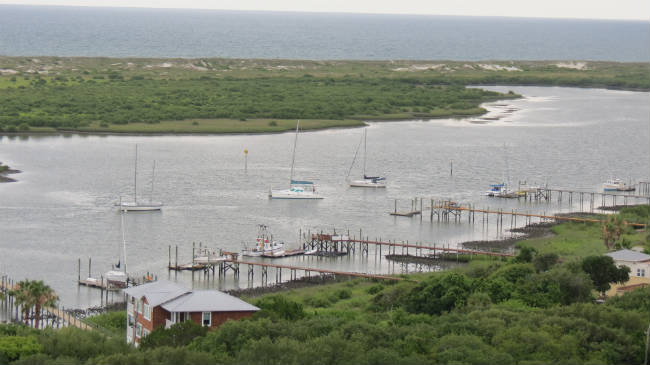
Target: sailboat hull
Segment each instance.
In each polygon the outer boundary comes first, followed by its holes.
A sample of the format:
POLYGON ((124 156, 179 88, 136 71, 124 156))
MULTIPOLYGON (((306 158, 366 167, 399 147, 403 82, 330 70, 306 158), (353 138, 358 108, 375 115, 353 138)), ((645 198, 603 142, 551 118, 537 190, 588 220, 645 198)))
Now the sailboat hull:
POLYGON ((377 188, 386 188, 386 182, 382 181, 375 182, 371 180, 353 180, 355 181, 350 181, 349 186, 352 187, 377 188))
POLYGON ((126 212, 129 211, 158 211, 162 210, 163 205, 161 204, 138 204, 140 203, 132 204, 123 203, 119 205, 118 206, 120 211, 126 212))
POLYGON ((316 194, 312 192, 300 192, 292 191, 287 189, 285 190, 272 190, 269 195, 269 198, 274 199, 323 199, 323 197, 316 194))

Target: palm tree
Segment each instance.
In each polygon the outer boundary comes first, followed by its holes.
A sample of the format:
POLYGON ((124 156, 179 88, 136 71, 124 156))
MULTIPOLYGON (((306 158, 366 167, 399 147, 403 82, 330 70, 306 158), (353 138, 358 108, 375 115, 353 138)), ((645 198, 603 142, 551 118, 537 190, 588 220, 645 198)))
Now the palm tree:
POLYGON ((23 280, 16 284, 15 288, 10 291, 10 295, 14 296, 17 305, 22 305, 25 319, 25 324, 29 325, 29 320, 28 316, 31 309, 34 308, 34 314, 37 329, 39 326, 41 308, 45 306, 52 306, 57 302, 58 298, 53 289, 52 289, 42 281, 30 280, 23 280))

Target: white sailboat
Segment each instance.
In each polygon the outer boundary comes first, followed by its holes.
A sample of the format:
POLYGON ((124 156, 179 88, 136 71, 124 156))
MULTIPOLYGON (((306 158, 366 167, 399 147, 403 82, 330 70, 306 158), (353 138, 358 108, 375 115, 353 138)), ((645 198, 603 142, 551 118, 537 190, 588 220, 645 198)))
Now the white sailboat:
MULTIPOLYGON (((364 129, 363 142, 364 146, 363 167, 363 179, 349 181, 349 186, 354 187, 384 188, 386 188, 386 178, 378 176, 367 176, 366 173, 367 146, 367 129, 364 129)), ((357 154, 356 152, 352 164, 348 173, 348 178, 356 159, 357 154)), ((358 153, 358 147, 357 150, 358 153)))
POLYGON ((120 260, 120 256, 118 253, 118 262, 113 269, 105 273, 104 276, 107 286, 114 287, 123 288, 127 287, 127 282, 128 274, 127 276, 126 253, 126 245, 124 225, 124 214, 126 213, 121 213, 122 246, 123 261, 120 260))
POLYGON ((324 199, 316 191, 316 187, 313 182, 304 180, 294 180, 294 169, 296 148, 299 130, 299 120, 297 124, 293 149, 291 171, 289 189, 271 189, 269 193, 269 198, 274 199, 324 199))
POLYGON ((155 170, 155 160, 153 164, 151 185, 151 189, 150 193, 149 202, 145 203, 137 200, 137 171, 138 151, 137 144, 135 148, 134 181, 134 189, 133 202, 127 202, 123 201, 121 197, 119 203, 117 204, 120 210, 125 212, 128 211, 161 211, 163 204, 159 202, 153 202, 152 200, 154 188, 155 170))

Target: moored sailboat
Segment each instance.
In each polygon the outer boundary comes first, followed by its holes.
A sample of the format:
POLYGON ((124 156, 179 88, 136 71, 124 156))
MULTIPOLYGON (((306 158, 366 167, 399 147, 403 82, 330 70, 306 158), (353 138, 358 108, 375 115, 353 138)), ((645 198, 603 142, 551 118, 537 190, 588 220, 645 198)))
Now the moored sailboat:
MULTIPOLYGON (((354 187, 384 188, 386 188, 386 178, 379 176, 370 176, 366 175, 367 144, 367 129, 364 129, 363 142, 364 147, 363 166, 363 179, 353 180, 349 181, 349 186, 354 187)), ((356 152, 351 166, 348 175, 354 165, 356 158, 357 154, 356 152)))
POLYGON ((269 198, 274 199, 324 199, 316 191, 316 186, 312 181, 300 180, 294 180, 294 169, 296 149, 299 130, 299 122, 298 120, 296 129, 292 156, 292 160, 289 189, 271 189, 269 192, 269 198))
POLYGON ((127 202, 123 201, 121 197, 119 202, 117 205, 121 211, 125 212, 128 211, 161 211, 163 204, 159 202, 153 202, 152 200, 154 188, 155 170, 155 162, 154 160, 152 171, 151 190, 149 200, 147 203, 137 200, 137 171, 138 149, 136 144, 135 151, 134 178, 134 189, 133 202, 127 202))

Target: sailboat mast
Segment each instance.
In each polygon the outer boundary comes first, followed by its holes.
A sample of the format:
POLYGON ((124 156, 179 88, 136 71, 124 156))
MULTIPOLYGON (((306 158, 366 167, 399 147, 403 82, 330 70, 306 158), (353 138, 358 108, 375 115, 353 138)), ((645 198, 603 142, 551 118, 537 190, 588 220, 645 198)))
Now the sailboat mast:
POLYGON ((138 152, 138 148, 137 143, 135 147, 135 151, 134 178, 134 203, 138 204, 137 203, 137 168, 138 152))
POLYGON ((121 214, 121 223, 122 237, 123 245, 124 269, 124 273, 127 273, 127 267, 126 248, 125 234, 124 223, 124 215, 127 213, 123 212, 121 214))
POLYGON ((367 129, 364 129, 364 150, 363 169, 363 174, 365 180, 366 172, 366 165, 367 147, 367 129))
POLYGON ((299 121, 298 119, 296 130, 294 141, 294 142, 292 157, 291 173, 290 178, 290 187, 293 180, 294 172, 295 155, 297 142, 297 139, 299 131, 299 121))
POLYGON ((151 187, 150 198, 150 202, 151 204, 152 200, 154 189, 155 171, 155 159, 153 162, 152 174, 151 187))

